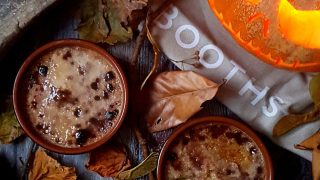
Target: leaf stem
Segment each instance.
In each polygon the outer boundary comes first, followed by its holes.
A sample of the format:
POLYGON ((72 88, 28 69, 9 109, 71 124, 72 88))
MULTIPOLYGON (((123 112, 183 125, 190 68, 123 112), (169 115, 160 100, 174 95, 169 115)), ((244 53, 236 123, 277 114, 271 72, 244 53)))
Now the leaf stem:
POLYGON ((184 64, 191 65, 189 66, 194 66, 196 68, 200 66, 201 65, 199 61, 200 57, 199 56, 199 51, 195 51, 195 52, 191 57, 185 58, 181 60, 177 60, 169 59, 171 62, 176 63, 180 63, 181 65, 183 70, 185 70, 184 68, 184 64))
POLYGON ((146 22, 147 36, 150 43, 152 44, 154 56, 153 59, 153 65, 149 73, 143 82, 140 88, 140 90, 142 90, 147 81, 156 70, 158 66, 159 62, 159 57, 160 49, 158 45, 155 41, 150 31, 148 25, 149 27, 149 23, 148 18, 147 16, 146 22))
POLYGON ((157 51, 157 50, 154 46, 153 48, 154 54, 153 61, 153 65, 149 73, 143 82, 140 88, 140 90, 142 90, 148 80, 151 76, 156 70, 158 66, 159 60, 159 51, 157 51))

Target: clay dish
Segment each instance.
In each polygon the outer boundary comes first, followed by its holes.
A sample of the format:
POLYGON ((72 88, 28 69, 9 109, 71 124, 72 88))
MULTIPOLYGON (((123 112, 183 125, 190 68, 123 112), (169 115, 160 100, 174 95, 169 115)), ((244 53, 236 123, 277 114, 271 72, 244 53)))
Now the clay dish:
POLYGON ((169 179, 229 179, 256 179, 273 180, 273 175, 272 162, 266 149, 262 142, 254 132, 246 126, 238 121, 223 117, 203 117, 205 118, 192 119, 175 129, 171 136, 167 140, 160 154, 157 171, 158 180, 169 179))
POLYGON ((76 154, 88 152, 108 141, 117 131, 120 127, 124 119, 127 110, 128 102, 128 88, 125 76, 120 66, 113 57, 108 54, 105 50, 91 43, 80 40, 73 40, 60 40, 49 43, 41 47, 31 54, 25 61, 21 67, 15 79, 13 91, 13 99, 14 107, 17 118, 27 135, 34 141, 41 146, 51 151, 66 154, 76 154))

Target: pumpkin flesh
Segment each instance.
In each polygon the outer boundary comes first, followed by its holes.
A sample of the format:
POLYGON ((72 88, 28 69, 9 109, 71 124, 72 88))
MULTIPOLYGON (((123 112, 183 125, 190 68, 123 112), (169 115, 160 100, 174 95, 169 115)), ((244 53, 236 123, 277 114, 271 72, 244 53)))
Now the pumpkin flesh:
POLYGON ((280 0, 278 18, 280 30, 283 35, 289 40, 296 44, 300 45, 307 48, 315 48, 320 49, 320 10, 306 11, 298 10, 293 7, 288 1, 284 0, 280 0))

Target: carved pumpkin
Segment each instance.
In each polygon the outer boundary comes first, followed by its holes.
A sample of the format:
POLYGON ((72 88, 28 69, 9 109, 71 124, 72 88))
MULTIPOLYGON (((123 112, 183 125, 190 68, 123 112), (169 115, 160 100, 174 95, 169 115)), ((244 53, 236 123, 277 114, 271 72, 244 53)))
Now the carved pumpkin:
POLYGON ((239 44, 259 58, 272 65, 282 68, 298 71, 320 71, 320 0, 234 0, 208 0, 211 7, 214 12, 225 28, 230 32, 233 37, 239 44))

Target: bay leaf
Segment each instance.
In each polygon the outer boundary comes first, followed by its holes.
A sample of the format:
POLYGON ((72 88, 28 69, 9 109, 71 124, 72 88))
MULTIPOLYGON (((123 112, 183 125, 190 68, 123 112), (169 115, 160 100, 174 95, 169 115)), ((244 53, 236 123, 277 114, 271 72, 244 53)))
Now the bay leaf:
POLYGON ((148 103, 146 103, 148 108, 146 115, 147 125, 150 132, 162 131, 176 126, 187 121, 190 117, 200 110, 202 109, 202 103, 213 98, 217 92, 219 85, 206 78, 191 71, 171 71, 169 72, 165 72, 158 75, 146 90, 148 95, 146 99, 148 99, 148 103))
POLYGON ((319 74, 315 76, 311 79, 309 86, 309 89, 311 97, 315 105, 320 105, 320 74, 319 74))
POLYGON ((1 113, 0 116, 0 143, 2 144, 6 144, 10 143, 14 140, 20 136, 24 133, 15 115, 12 103, 12 99, 10 96, 6 101, 4 107, 5 105, 5 107, 1 113))
POLYGON ((84 0, 81 5, 81 21, 77 29, 81 38, 94 42, 99 43, 107 43, 112 45, 118 42, 125 42, 132 38, 132 28, 128 25, 128 21, 131 17, 132 12, 136 10, 140 10, 147 5, 147 0, 138 0, 134 1, 128 0, 84 0))
POLYGON ((104 177, 115 177, 121 172, 127 169, 131 166, 131 163, 127 156, 128 156, 127 153, 126 148, 121 144, 113 141, 107 144, 106 144, 99 148, 94 150, 90 153, 90 157, 88 162, 86 166, 87 169, 95 172, 104 177))
POLYGON ((281 118, 276 124, 273 129, 273 136, 277 137, 282 135, 299 126, 308 123, 313 122, 319 119, 320 117, 320 73, 312 78, 309 84, 309 89, 311 98, 314 102, 314 106, 312 110, 308 112, 301 114, 289 114, 281 118))
POLYGON ((312 111, 302 114, 289 114, 285 116, 282 117, 276 124, 273 129, 273 136, 277 137, 282 135, 303 124, 309 123, 318 120, 319 117, 320 119, 320 107, 318 106, 316 106, 312 111))
POLYGON ((146 175, 150 173, 154 170, 156 169, 158 160, 159 154, 152 152, 145 160, 135 167, 129 170, 124 171, 118 174, 117 179, 126 180, 135 179, 146 175))
POLYGON ((76 180, 77 176, 76 177, 76 172, 74 167, 69 167, 63 166, 57 162, 57 161, 46 154, 42 149, 38 149, 35 154, 35 156, 28 175, 28 179, 31 180, 76 180))

